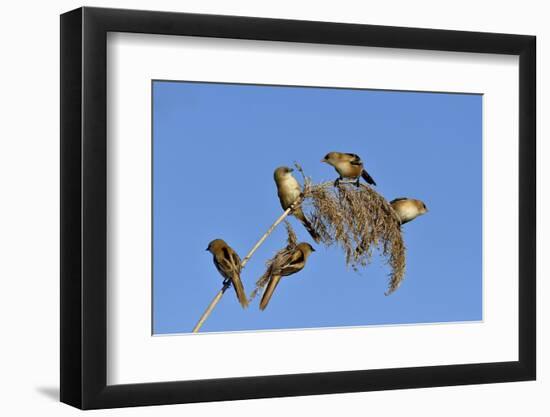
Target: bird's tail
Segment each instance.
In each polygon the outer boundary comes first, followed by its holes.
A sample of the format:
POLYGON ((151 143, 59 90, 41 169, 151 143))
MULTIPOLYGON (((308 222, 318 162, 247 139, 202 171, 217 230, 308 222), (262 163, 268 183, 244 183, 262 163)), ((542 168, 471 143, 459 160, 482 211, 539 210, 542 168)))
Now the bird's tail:
POLYGON ((321 239, 320 235, 316 232, 312 225, 306 217, 301 208, 297 208, 293 213, 294 216, 301 222, 313 239, 314 239, 316 243, 319 243, 321 239))
POLYGON ((244 287, 240 278, 239 274, 234 274, 232 281, 233 286, 235 290, 237 297, 242 307, 244 308, 248 307, 248 300, 245 293, 244 287))
POLYGON ((263 294, 260 304, 260 310, 265 310, 272 296, 274 291, 278 284, 282 276, 278 275, 273 275, 275 276, 272 276, 268 284, 266 289, 263 294))
POLYGON ((366 170, 363 170, 361 174, 362 178, 369 184, 376 186, 376 182, 374 180, 369 174, 366 170))

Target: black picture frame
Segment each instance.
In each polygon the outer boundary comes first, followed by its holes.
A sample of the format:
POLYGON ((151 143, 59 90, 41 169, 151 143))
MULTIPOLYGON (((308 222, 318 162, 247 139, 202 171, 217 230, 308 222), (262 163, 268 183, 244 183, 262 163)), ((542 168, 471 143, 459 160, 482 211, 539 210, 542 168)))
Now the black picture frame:
POLYGON ((84 7, 61 15, 61 370, 61 401, 82 409, 89 409, 336 393, 533 380, 536 376, 536 132, 536 38, 532 36, 288 20, 163 12, 93 8, 84 7), (106 38, 108 32, 122 32, 345 45, 518 55, 519 62, 519 361, 506 362, 266 376, 120 385, 107 386, 106 299, 107 196, 106 95, 106 38))

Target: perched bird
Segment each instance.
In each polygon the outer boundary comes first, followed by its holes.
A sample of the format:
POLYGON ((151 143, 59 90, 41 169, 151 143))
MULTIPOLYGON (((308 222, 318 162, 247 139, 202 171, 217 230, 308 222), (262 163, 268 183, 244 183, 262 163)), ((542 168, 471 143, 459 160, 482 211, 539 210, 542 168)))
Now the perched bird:
MULTIPOLYGON (((293 169, 284 166, 277 168, 274 172, 274 179, 277 187, 279 199, 283 210, 287 210, 290 206, 301 198, 302 192, 300 185, 293 175, 292 176, 293 169)), ((303 225, 316 242, 320 242, 320 237, 306 217, 299 203, 293 207, 292 213, 303 225)))
POLYGON ((356 185, 359 186, 359 178, 361 177, 369 184, 376 186, 376 182, 374 180, 364 168, 363 163, 358 155, 351 153, 330 152, 320 161, 327 163, 335 168, 340 177, 335 181, 335 185, 338 185, 339 181, 345 178, 353 179, 356 180, 356 185))
POLYGON ((280 252, 274 259, 266 273, 269 275, 269 281, 263 294, 260 304, 260 309, 265 310, 282 276, 288 276, 297 273, 303 269, 310 254, 316 250, 308 243, 302 242, 294 247, 290 247, 280 252))
POLYGON ((421 200, 405 198, 396 198, 390 202, 391 206, 395 211, 400 219, 402 225, 404 224, 415 219, 415 218, 428 212, 426 205, 421 200))
POLYGON ((206 250, 213 254, 213 261, 218 271, 224 278, 224 285, 230 282, 234 288, 238 299, 242 307, 244 308, 248 306, 248 302, 240 276, 241 268, 241 260, 238 254, 222 239, 216 239, 210 242, 206 250))

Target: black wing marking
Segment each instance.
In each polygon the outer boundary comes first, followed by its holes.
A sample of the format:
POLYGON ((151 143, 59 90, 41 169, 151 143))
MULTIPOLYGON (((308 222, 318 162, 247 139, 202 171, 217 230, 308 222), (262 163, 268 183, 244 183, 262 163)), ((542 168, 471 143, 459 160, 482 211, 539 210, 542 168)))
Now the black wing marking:
POLYGON ((351 153, 347 153, 345 154, 353 158, 350 162, 353 165, 361 165, 362 163, 361 158, 356 154, 351 153))
POLYGON ((215 265, 218 270, 223 277, 227 279, 232 279, 233 273, 235 272, 235 268, 233 264, 230 252, 227 247, 222 248, 222 252, 221 256, 216 256, 215 265))
POLYGON ((296 250, 296 252, 292 254, 292 256, 289 260, 289 262, 282 267, 280 272, 282 276, 287 276, 295 273, 300 271, 304 266, 304 253, 300 250, 296 250))
POLYGON ((399 201, 408 200, 408 198, 406 197, 398 197, 400 198, 396 198, 391 201, 390 200, 390 204, 392 204, 399 201))
POLYGON ((231 259, 235 266, 237 272, 238 270, 239 274, 241 270, 241 260, 238 254, 234 251, 232 251, 230 260, 231 259))
POLYGON ((230 261, 231 259, 231 255, 227 247, 224 247, 222 248, 224 259, 230 261))

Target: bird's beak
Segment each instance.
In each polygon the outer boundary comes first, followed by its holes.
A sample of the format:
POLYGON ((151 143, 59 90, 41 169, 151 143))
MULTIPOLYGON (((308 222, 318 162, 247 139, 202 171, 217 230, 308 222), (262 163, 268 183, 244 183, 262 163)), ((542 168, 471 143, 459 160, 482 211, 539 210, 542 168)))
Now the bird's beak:
POLYGON ((293 168, 289 168, 289 172, 294 172, 294 169, 293 168))
POLYGON ((208 248, 204 249, 207 251, 210 249, 208 248))
POLYGON ((311 247, 312 252, 315 252, 316 251, 315 248, 311 247))
POLYGON ((325 163, 328 161, 326 159, 322 159, 321 161, 320 159, 320 162, 325 163))

